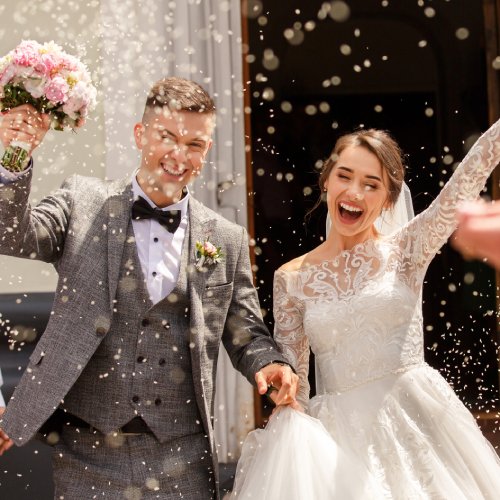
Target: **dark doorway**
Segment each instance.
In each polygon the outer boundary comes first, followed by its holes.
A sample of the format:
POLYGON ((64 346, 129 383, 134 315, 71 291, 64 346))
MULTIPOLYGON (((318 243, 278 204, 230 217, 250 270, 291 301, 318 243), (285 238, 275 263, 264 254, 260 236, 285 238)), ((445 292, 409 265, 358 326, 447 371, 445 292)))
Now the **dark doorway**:
MULTIPOLYGON (((318 198, 317 177, 322 160, 328 156, 337 137, 358 127, 374 127, 390 130, 407 155, 407 182, 411 190, 416 214, 428 206, 477 136, 488 127, 483 13, 481 3, 466 0, 398 2, 375 0, 349 0, 338 2, 253 0, 249 5, 249 45, 247 57, 250 73, 251 115, 257 280, 262 307, 267 311, 266 320, 272 328, 272 284, 274 271, 282 264, 319 244, 324 234, 325 208, 318 209, 305 223, 304 216, 318 198)), ((427 361, 442 372, 466 404, 477 412, 488 411, 496 406, 498 397, 498 368, 496 355, 495 276, 491 269, 479 263, 466 263, 446 245, 430 266, 424 291, 424 321, 427 361)))

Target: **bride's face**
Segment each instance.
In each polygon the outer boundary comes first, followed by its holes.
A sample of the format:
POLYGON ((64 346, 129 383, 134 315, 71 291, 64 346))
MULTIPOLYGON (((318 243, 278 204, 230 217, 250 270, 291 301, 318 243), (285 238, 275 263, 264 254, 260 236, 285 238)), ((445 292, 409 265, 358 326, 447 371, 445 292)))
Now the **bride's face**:
POLYGON ((378 158, 366 148, 358 146, 349 146, 341 153, 324 186, 327 191, 327 204, 332 223, 332 228, 336 233, 348 237, 356 237, 357 242, 362 241, 375 235, 373 224, 383 209, 389 206, 386 174, 378 158))

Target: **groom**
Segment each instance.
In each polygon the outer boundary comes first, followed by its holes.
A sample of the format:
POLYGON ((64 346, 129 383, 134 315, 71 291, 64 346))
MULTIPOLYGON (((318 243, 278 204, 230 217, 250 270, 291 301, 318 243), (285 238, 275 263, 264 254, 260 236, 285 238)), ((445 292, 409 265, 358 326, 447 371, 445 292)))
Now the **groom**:
MULTIPOLYGON (((246 231, 208 209, 192 197, 187 186, 200 172, 212 143, 215 114, 214 103, 205 90, 191 80, 168 78, 158 81, 149 92, 142 121, 134 126, 135 143, 141 152, 140 166, 133 176, 114 182, 76 176, 69 178, 60 189, 31 209, 28 200, 32 175, 31 163, 22 173, 0 172, 0 250, 3 254, 52 262, 58 271, 59 281, 50 320, 30 359, 29 364, 0 422, 5 450, 12 439, 18 446, 26 443, 39 431, 54 445, 53 463, 56 498, 165 498, 208 499, 217 497, 217 460, 213 437, 214 391, 218 349, 222 341, 235 367, 264 394, 270 384, 279 389, 273 396, 277 404, 293 404, 298 381, 263 324, 251 274, 246 231)), ((0 137, 5 144, 16 138, 37 147, 48 128, 48 119, 29 106, 18 107, 3 116, 0 137)))

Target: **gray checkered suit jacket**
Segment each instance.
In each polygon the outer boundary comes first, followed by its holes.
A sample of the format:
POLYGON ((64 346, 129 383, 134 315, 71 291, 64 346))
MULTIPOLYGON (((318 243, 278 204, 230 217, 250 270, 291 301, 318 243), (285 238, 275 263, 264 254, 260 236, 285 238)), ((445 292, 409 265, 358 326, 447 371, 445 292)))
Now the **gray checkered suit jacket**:
MULTIPOLYGON (((31 439, 59 405, 80 374, 109 329, 132 200, 131 184, 129 180, 109 182, 80 176, 70 177, 59 189, 32 209, 28 201, 31 179, 30 173, 15 182, 0 187, 0 253, 50 262, 57 268, 59 278, 50 320, 32 355, 28 366, 8 405, 0 425, 19 446, 31 439)), ((194 248, 190 249, 188 272, 190 295, 190 320, 192 369, 196 398, 207 434, 214 445, 212 421, 216 367, 219 345, 222 341, 234 365, 252 384, 255 372, 272 361, 286 361, 279 353, 262 320, 256 292, 252 284, 246 231, 210 210, 191 197, 189 204, 189 227, 191 242, 209 240, 222 248, 224 255, 222 263, 208 267, 205 272, 194 269, 194 248)))

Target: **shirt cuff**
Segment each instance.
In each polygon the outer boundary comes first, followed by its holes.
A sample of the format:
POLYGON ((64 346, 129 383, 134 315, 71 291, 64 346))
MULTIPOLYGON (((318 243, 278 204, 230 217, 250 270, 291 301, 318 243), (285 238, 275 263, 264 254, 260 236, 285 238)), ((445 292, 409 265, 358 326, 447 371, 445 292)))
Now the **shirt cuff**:
POLYGON ((12 172, 8 170, 0 164, 0 183, 6 185, 12 183, 16 181, 28 173, 32 169, 33 161, 31 157, 30 160, 25 170, 18 172, 12 172))

